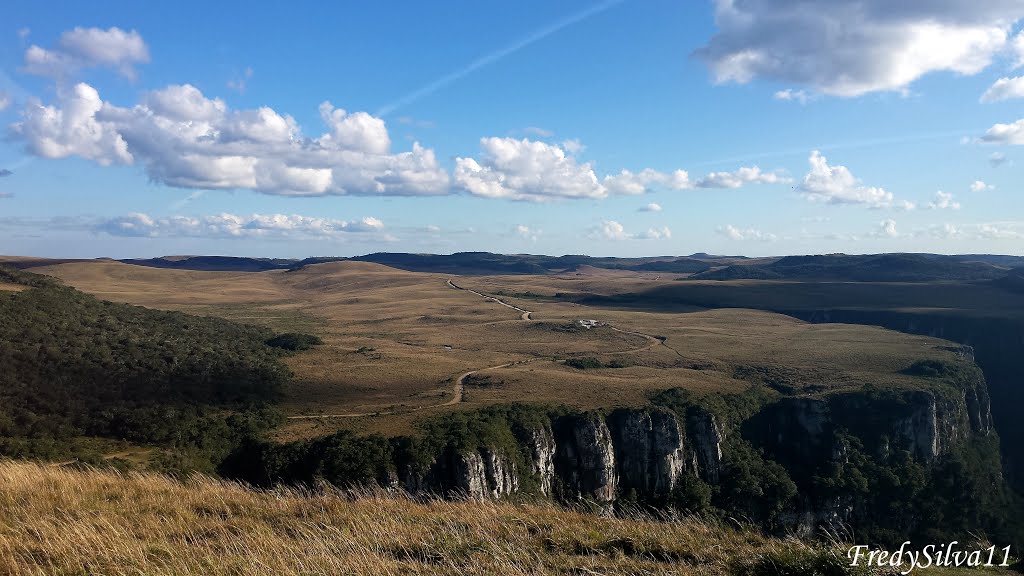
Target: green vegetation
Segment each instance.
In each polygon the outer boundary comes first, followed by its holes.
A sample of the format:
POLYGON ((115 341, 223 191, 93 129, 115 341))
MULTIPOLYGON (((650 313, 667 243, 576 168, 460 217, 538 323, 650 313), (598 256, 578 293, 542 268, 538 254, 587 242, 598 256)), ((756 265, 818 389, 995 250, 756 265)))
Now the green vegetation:
POLYGON ((315 346, 324 344, 322 339, 314 335, 298 333, 286 333, 274 336, 266 340, 266 345, 277 348, 290 351, 298 351, 309 350, 315 346))
POLYGON ((272 335, 266 330, 214 318, 193 316, 101 301, 41 276, 0 268, 0 280, 32 287, 28 290, 0 295, 0 407, 0 455, 96 461, 101 457, 83 437, 106 438, 159 448, 153 463, 163 470, 211 469, 243 439, 258 435, 281 420, 271 405, 291 375, 279 359, 281 352, 264 344, 272 335))
POLYGON ((610 368, 615 369, 618 368, 624 368, 629 365, 621 360, 615 359, 605 362, 593 357, 582 357, 578 358, 571 358, 564 361, 564 365, 580 370, 610 368))

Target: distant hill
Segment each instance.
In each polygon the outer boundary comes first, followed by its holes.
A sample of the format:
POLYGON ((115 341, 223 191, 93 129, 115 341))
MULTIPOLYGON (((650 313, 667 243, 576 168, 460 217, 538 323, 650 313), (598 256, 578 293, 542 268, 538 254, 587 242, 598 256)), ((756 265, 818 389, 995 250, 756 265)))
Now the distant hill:
POLYGON ((910 254, 847 255, 841 254, 830 255, 786 256, 768 264, 757 266, 735 265, 694 275, 691 279, 720 280, 747 279, 777 279, 809 281, 886 282, 971 281, 995 280, 1006 276, 1006 269, 982 261, 968 260, 951 256, 910 254))
POLYGON ((166 257, 147 259, 129 259, 119 260, 123 263, 150 267, 176 269, 211 271, 250 271, 255 272, 278 269, 287 269, 294 265, 297 260, 260 258, 216 256, 190 256, 188 257, 166 257))
POLYGON ((620 270, 629 270, 642 272, 693 273, 709 269, 711 265, 695 259, 664 256, 658 257, 634 258, 594 257, 582 255, 547 256, 539 255, 507 255, 484 252, 464 252, 448 255, 397 253, 377 253, 347 258, 310 258, 298 262, 295 267, 341 260, 372 262, 408 271, 444 273, 471 275, 494 274, 543 274, 573 271, 582 266, 620 270))
MULTIPOLYGON (((487 252, 461 252, 448 255, 380 252, 351 257, 314 257, 300 260, 219 256, 169 256, 146 259, 123 259, 121 263, 158 268, 211 271, 254 272, 297 269, 313 264, 350 261, 374 263, 406 271, 469 275, 501 275, 546 274, 572 272, 583 266, 624 271, 691 275, 690 279, 711 280, 737 280, 742 279, 859 282, 996 281, 1006 276, 1009 268, 1024 268, 1024 257, 1016 256, 976 254, 958 255, 914 254, 910 253, 863 255, 829 254, 754 259, 741 256, 722 256, 698 253, 687 256, 658 256, 634 258, 598 257, 583 255, 554 256, 523 254, 499 254, 487 252)), ((81 260, 26 259, 6 262, 9 266, 22 269, 81 260)))

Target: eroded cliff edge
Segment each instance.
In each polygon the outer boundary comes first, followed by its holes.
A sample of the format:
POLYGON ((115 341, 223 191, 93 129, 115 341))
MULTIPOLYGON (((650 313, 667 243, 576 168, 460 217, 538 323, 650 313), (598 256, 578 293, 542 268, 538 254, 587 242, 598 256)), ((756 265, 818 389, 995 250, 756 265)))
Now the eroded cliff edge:
POLYGON ((817 533, 854 530, 858 537, 884 543, 902 538, 958 536, 981 531, 998 541, 1016 541, 1008 515, 1010 497, 1001 472, 998 439, 993 427, 987 386, 968 349, 960 350, 947 361, 926 360, 907 367, 903 373, 914 376, 912 386, 878 388, 870 384, 817 394, 787 395, 757 383, 741 394, 696 396, 677 388, 654 395, 648 406, 581 412, 563 408, 510 405, 448 415, 423 422, 422 436, 397 438, 359 437, 347 432, 305 444, 252 446, 226 463, 225 473, 258 483, 327 481, 341 485, 373 483, 414 493, 474 498, 544 498, 589 506, 606 513, 625 508, 676 510, 744 519, 779 532, 817 533))

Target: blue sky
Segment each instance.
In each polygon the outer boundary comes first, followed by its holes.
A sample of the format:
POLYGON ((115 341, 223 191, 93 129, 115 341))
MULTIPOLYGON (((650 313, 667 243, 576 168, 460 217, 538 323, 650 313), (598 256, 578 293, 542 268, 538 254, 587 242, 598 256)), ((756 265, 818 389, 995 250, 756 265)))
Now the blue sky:
POLYGON ((705 252, 754 255, 896 251, 1024 253, 1024 199, 1021 182, 1024 103, 1024 0, 948 0, 894 8, 884 0, 734 0, 481 3, 465 1, 302 4, 272 9, 250 4, 101 2, 55 4, 13 1, 0 30, 0 253, 71 257, 135 257, 197 253, 286 257, 359 254, 377 251, 449 252, 470 250, 634 256, 705 252))

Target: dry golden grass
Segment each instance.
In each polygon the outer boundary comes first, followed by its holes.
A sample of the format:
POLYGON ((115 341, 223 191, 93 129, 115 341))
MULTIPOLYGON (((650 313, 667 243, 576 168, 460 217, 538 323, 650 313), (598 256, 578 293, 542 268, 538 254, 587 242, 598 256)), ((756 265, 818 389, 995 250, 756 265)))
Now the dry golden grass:
POLYGON ((258 491, 200 476, 182 483, 157 475, 74 470, 23 463, 0 462, 0 574, 204 575, 469 574, 732 574, 746 571, 768 558, 799 557, 821 553, 798 541, 767 538, 752 531, 686 518, 659 521, 600 517, 550 506, 487 502, 419 502, 383 493, 355 495, 327 489, 310 494, 292 490, 258 491))
POLYGON ((24 290, 26 287, 21 285, 10 283, 0 282, 0 291, 16 292, 24 290))
POLYGON ((288 439, 326 434, 343 427, 362 432, 409 433, 414 419, 447 411, 515 401, 561 404, 584 408, 644 405, 652 392, 680 386, 696 393, 743 390, 750 382, 735 378, 739 367, 780 373, 797 386, 812 385, 822 390, 873 383, 884 385, 912 384, 912 379, 898 372, 919 359, 950 354, 935 348, 944 342, 865 326, 808 324, 783 315, 740 309, 660 313, 587 307, 550 298, 558 292, 624 293, 673 282, 676 275, 599 270, 559 275, 454 277, 457 285, 492 295, 533 313, 531 322, 520 319, 520 312, 447 284, 450 275, 408 272, 364 262, 340 262, 309 266, 294 272, 235 273, 158 269, 97 260, 32 268, 35 272, 51 274, 80 289, 109 300, 210 315, 270 326, 276 330, 312 332, 324 338, 325 346, 287 359, 297 378, 281 407, 291 416, 323 416, 319 421, 293 420, 278 433, 288 439), (454 380, 462 373, 512 363, 507 367, 480 372, 490 378, 487 385, 468 385, 458 406, 444 406, 455 394, 454 380), (626 368, 579 371, 562 364, 565 358, 589 356, 622 363, 626 368), (578 319, 595 319, 621 329, 571 330, 578 319), (665 343, 638 334, 665 336, 665 343))

